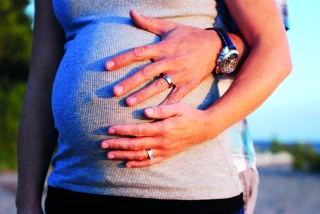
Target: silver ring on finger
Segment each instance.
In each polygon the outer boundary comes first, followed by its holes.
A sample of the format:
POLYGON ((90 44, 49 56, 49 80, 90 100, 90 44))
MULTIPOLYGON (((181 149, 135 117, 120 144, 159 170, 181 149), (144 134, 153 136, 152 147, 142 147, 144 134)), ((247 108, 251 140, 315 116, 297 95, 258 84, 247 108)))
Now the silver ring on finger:
POLYGON ((161 77, 168 83, 169 87, 169 88, 173 87, 173 83, 171 79, 168 75, 165 75, 161 77))
POLYGON ((147 149, 146 152, 147 150, 148 158, 152 161, 154 158, 154 154, 152 150, 153 149, 147 149))

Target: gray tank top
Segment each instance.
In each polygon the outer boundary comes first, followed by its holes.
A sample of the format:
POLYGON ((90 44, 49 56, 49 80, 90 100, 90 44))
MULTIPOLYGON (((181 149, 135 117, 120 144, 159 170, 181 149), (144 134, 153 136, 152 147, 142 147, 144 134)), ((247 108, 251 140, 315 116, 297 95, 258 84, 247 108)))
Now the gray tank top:
MULTIPOLYGON (((111 138, 107 133, 108 126, 116 124, 141 123, 150 122, 143 115, 143 108, 160 104, 170 92, 169 89, 141 104, 134 107, 127 107, 124 101, 128 94, 121 97, 115 97, 112 92, 113 86, 151 61, 138 62, 112 72, 105 72, 104 64, 109 58, 122 52, 138 46, 158 42, 160 38, 152 33, 139 29, 130 21, 129 10, 134 9, 145 15, 159 18, 201 28, 211 27, 216 16, 215 1, 207 0, 130 0, 123 1, 115 0, 53 0, 54 9, 57 17, 66 33, 65 53, 55 77, 52 98, 52 104, 55 126, 59 133, 58 150, 52 161, 53 169, 47 182, 50 186, 67 189, 73 191, 98 194, 146 198, 192 200, 229 198, 240 194, 242 190, 241 183, 237 176, 237 171, 232 162, 228 137, 226 133, 220 134, 217 138, 193 147, 154 166, 135 169, 123 167, 123 161, 107 160, 105 151, 100 148, 101 140, 111 138)), ((200 109, 206 109, 219 98, 219 94, 216 80, 211 75, 181 102, 190 104, 200 109)))

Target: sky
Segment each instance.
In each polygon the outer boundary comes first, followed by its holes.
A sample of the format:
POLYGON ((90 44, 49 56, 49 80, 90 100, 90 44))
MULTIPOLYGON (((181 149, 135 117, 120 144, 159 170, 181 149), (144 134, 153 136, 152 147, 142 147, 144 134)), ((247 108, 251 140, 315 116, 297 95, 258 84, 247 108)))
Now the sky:
POLYGON ((277 89, 262 106, 248 117, 249 125, 253 139, 269 140, 276 138, 283 141, 294 141, 307 142, 316 141, 320 142, 320 66, 318 65, 320 53, 319 50, 320 46, 318 36, 320 33, 319 23, 320 19, 320 0, 306 0, 302 1, 294 0, 288 0, 289 5, 288 9, 289 16, 290 30, 287 32, 293 64, 293 71, 289 76, 277 89))
MULTIPOLYGON (((248 117, 249 125, 253 140, 267 140, 277 139, 284 142, 300 142, 304 143, 311 142, 320 142, 320 63, 320 48, 318 36, 320 33, 319 20, 320 22, 320 0, 306 0, 302 1, 294 0, 288 0, 289 5, 288 9, 289 17, 290 29, 287 33, 290 47, 293 64, 293 71, 289 76, 268 99, 265 103, 248 117)), ((33 6, 31 3, 27 10, 28 14, 33 14, 33 6)))

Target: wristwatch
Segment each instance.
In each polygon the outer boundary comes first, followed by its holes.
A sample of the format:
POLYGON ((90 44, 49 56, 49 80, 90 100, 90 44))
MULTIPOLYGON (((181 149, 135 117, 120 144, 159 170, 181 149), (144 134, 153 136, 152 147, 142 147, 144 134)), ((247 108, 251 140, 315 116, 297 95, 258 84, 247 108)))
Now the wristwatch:
POLYGON ((231 73, 235 70, 237 66, 239 61, 239 57, 238 52, 235 46, 228 35, 223 29, 217 28, 208 28, 205 30, 215 30, 219 36, 223 44, 223 48, 219 54, 219 55, 216 61, 216 65, 215 70, 216 74, 227 74, 231 73))

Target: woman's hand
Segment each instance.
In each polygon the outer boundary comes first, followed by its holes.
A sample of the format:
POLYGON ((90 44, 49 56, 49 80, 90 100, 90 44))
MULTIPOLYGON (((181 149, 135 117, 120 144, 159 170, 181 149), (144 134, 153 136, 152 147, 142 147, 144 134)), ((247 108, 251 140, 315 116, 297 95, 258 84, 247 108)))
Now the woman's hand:
MULTIPOLYGON (((159 19, 142 16, 131 9, 130 14, 132 20, 138 27, 161 36, 161 41, 159 43, 138 47, 117 56, 106 62, 106 69, 112 71, 137 61, 149 60, 152 59, 153 63, 149 64, 115 86, 113 91, 116 96, 120 96, 130 91, 136 87, 160 74, 164 74, 169 76, 176 87, 168 97, 166 103, 178 102, 203 81, 213 70, 215 66, 215 61, 222 45, 220 39, 215 31, 209 31, 202 29, 159 19)), ((168 88, 168 84, 162 77, 147 87, 133 94, 126 99, 127 105, 132 106, 136 105, 161 92, 168 88)))
POLYGON ((150 118, 162 120, 151 123, 124 125, 116 125, 109 128, 108 133, 121 136, 124 138, 113 139, 109 139, 102 142, 101 146, 105 149, 111 149, 112 151, 108 152, 107 157, 110 159, 115 159, 128 160, 125 167, 144 167, 154 165, 183 151, 194 145, 204 142, 215 137, 213 132, 207 129, 210 127, 205 111, 198 110, 192 106, 181 103, 176 103, 174 104, 157 106, 145 109, 145 115, 150 118), (148 159, 147 149, 152 149, 154 156, 153 160, 148 159), (127 138, 131 136, 135 138, 127 138))
POLYGON ((249 168, 244 171, 240 172, 239 175, 241 181, 243 185, 243 198, 245 203, 244 208, 245 206, 245 213, 248 214, 253 214, 256 203, 257 198, 258 194, 259 176, 258 170, 249 168))

